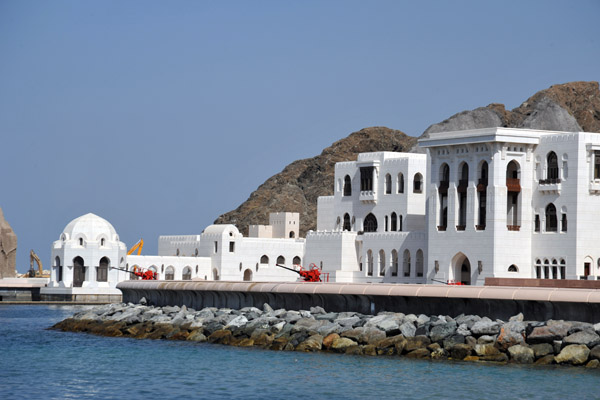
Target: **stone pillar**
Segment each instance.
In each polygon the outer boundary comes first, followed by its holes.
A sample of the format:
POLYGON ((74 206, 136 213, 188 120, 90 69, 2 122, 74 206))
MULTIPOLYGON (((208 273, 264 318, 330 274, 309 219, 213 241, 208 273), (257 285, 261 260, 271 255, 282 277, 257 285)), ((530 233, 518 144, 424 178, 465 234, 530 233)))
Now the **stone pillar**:
POLYGON ((5 278, 11 278, 16 277, 16 261, 17 237, 11 227, 5 219, 1 207, 0 209, 0 279, 5 278))

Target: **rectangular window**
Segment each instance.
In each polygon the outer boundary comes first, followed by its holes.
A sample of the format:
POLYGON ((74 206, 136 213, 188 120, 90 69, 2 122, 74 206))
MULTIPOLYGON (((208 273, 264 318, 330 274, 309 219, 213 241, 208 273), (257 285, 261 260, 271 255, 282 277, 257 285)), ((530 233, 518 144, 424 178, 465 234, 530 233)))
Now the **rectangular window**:
POLYGON ((537 213, 535 216, 535 220, 534 231, 536 232, 540 232, 540 217, 537 213))
POLYGON ((234 252, 235 250, 235 242, 229 242, 229 252, 234 252))
POLYGON ((594 150, 594 179, 600 179, 600 151, 596 150, 595 152, 594 150))
POLYGON ((561 223, 561 231, 563 232, 567 232, 567 214, 565 213, 562 214, 561 223))
POLYGON ((536 266, 536 277, 537 279, 541 279, 542 278, 541 275, 541 266, 536 266))
POLYGON ((360 168, 361 178, 361 191, 372 191, 373 189, 373 175, 374 167, 362 167, 360 168))
POLYGON ((218 241, 215 241, 214 244, 214 252, 217 253, 218 251, 218 241))

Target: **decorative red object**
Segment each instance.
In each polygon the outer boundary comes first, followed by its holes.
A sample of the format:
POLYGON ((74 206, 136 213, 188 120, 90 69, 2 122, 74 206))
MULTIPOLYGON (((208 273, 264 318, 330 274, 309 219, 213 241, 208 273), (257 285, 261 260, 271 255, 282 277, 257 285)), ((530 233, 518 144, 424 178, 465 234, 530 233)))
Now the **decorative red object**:
POLYGON ((313 263, 311 263, 308 268, 309 269, 304 269, 301 265, 297 265, 301 268, 299 270, 295 269, 289 268, 279 264, 276 264, 276 266, 295 272, 300 275, 304 282, 323 282, 324 278, 327 283, 329 280, 329 273, 323 273, 322 270, 313 263), (323 279, 321 276, 323 274, 323 279))

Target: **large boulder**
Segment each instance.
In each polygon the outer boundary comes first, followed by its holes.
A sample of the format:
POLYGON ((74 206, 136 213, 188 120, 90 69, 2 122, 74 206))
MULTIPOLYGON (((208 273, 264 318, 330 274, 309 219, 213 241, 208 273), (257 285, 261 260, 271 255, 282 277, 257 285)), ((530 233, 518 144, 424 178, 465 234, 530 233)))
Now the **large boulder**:
POLYGON ((521 345, 515 345, 508 348, 508 352, 512 361, 522 364, 530 364, 534 362, 535 356, 532 348, 521 345))
POLYGON ((582 331, 576 332, 568 336, 563 339, 563 344, 567 345, 574 344, 581 344, 585 345, 589 348, 592 348, 599 344, 600 344, 600 336, 592 330, 588 330, 586 331, 582 331))
POLYGON ((572 344, 563 348, 559 354, 554 357, 555 362, 560 364, 565 363, 575 365, 580 365, 585 363, 588 359, 590 352, 586 345, 578 344, 572 344))
POLYGON ((450 336, 454 335, 457 329, 457 323, 454 321, 448 322, 435 326, 431 328, 429 336, 432 342, 441 342, 446 338, 450 336))

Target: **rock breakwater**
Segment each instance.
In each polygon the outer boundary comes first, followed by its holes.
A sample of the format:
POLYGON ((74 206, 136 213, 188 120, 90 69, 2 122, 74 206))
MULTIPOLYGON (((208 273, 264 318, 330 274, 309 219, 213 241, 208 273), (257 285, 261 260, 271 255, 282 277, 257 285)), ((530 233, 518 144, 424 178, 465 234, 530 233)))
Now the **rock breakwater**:
POLYGON ((395 355, 421 359, 451 359, 455 360, 546 365, 551 364, 577 365, 592 368, 600 368, 600 324, 558 320, 540 321, 525 321, 521 313, 505 321, 472 315, 446 316, 431 316, 386 312, 382 312, 375 316, 349 312, 332 313, 318 307, 300 311, 280 309, 275 310, 265 303, 263 308, 247 307, 239 310, 207 308, 198 311, 182 306, 157 307, 130 303, 104 305, 85 310, 54 325, 51 329, 75 332, 84 332, 107 336, 206 342, 245 347, 254 346, 272 350, 295 351, 325 351, 358 355, 395 355))

